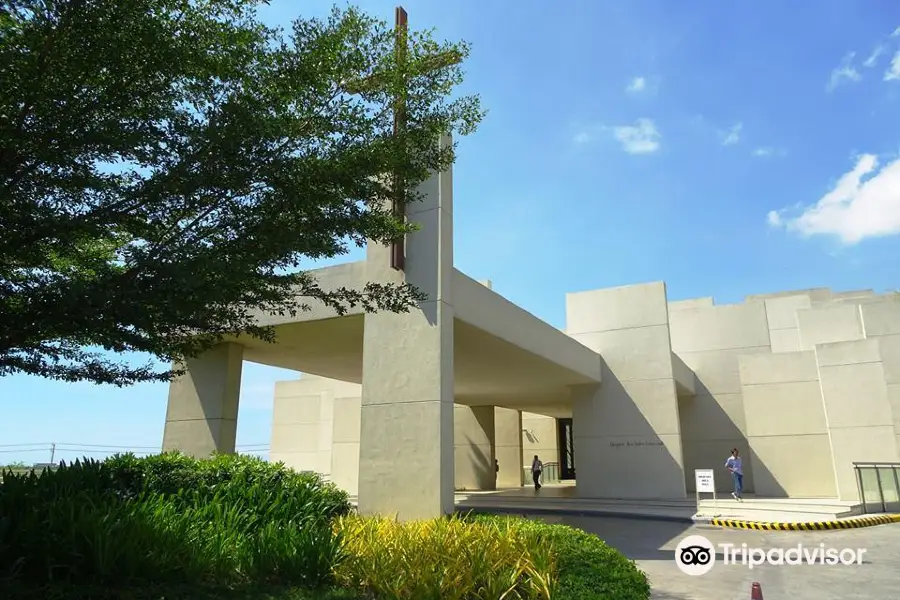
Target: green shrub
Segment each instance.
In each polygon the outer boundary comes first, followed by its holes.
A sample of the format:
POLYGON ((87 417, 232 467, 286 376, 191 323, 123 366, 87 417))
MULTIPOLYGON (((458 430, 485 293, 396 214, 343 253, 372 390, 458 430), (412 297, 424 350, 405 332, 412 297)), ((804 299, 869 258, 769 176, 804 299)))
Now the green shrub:
POLYGON ((341 584, 382 600, 551 600, 554 573, 553 548, 541 543, 536 531, 525 522, 508 523, 501 527, 491 522, 469 522, 459 518, 437 519, 401 523, 390 519, 349 517, 336 520, 335 529, 344 536, 346 559, 337 566, 336 575, 341 584))
POLYGON ((556 567, 553 600, 648 600, 650 596, 650 586, 647 576, 630 560, 617 550, 609 546, 596 536, 575 528, 512 517, 503 517, 487 515, 470 515, 468 519, 476 523, 494 523, 501 531, 530 532, 536 543, 552 548, 556 567))
POLYGON ((0 565, 12 565, 4 575, 35 582, 105 583, 214 581, 225 584, 268 579, 313 586, 331 581, 333 568, 342 558, 342 540, 332 529, 332 520, 351 511, 347 495, 314 475, 300 474, 255 458, 223 455, 209 460, 196 460, 175 453, 145 458, 123 455, 101 462, 89 460, 39 474, 8 475, 0 486, 0 565))

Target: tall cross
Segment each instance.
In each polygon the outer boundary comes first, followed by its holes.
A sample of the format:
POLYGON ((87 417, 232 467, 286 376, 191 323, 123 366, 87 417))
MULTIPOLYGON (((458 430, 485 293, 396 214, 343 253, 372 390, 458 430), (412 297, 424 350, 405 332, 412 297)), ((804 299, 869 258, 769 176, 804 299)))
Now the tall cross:
MULTIPOLYGON (((408 49, 408 14, 402 6, 397 6, 395 10, 395 52, 397 67, 404 76, 403 91, 393 99, 393 131, 395 136, 401 134, 407 125, 407 95, 409 86, 406 73, 408 49)), ((453 50, 422 57, 420 58, 420 70, 425 72, 434 71, 461 62, 462 57, 458 51, 453 50)), ((392 184, 392 211, 398 219, 405 220, 405 183, 399 173, 394 173, 392 184)), ((405 267, 405 239, 391 243, 391 267, 402 272, 405 267)), ((376 73, 348 87, 348 91, 355 92, 363 91, 367 86, 377 83, 380 79, 380 74, 376 73)))

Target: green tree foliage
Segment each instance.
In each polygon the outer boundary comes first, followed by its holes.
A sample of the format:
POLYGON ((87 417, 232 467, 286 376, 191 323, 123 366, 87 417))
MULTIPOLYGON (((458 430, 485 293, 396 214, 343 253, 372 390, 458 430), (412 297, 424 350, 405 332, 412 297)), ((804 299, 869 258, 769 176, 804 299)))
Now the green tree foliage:
POLYGON ((119 385, 170 378, 176 371, 104 357, 114 353, 145 352, 169 364, 195 355, 235 333, 273 341, 273 331, 256 325, 255 314, 291 314, 319 301, 341 313, 353 305, 369 310, 406 311, 420 299, 419 291, 405 284, 368 283, 363 289, 322 290, 300 261, 338 256, 369 239, 384 243, 400 238, 409 228, 389 211, 391 173, 405 183, 402 202, 416 201, 416 184, 453 161, 453 148, 440 150, 434 142, 441 133, 470 134, 483 116, 476 96, 452 96, 463 75, 458 62, 433 59, 434 55, 466 58, 467 45, 435 42, 430 33, 409 33, 407 57, 397 60, 394 27, 353 9, 336 9, 325 19, 297 19, 288 31, 265 27, 255 16, 261 0, 5 0, 0 9, 0 375, 26 373, 70 381, 84 380, 119 385), (408 126, 393 134, 393 102, 405 97, 408 126))

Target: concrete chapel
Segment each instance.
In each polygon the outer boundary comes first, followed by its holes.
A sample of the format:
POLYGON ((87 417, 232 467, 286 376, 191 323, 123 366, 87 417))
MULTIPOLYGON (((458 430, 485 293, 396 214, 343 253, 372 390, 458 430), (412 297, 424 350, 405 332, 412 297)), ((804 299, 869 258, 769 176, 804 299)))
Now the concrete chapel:
MULTIPOLYGON (((358 498, 359 511, 420 519, 454 511, 454 491, 520 487, 532 454, 559 465, 560 477, 575 481, 575 494, 581 498, 674 499, 693 493, 694 469, 719 469, 733 446, 745 456, 745 488, 760 497, 859 499, 852 462, 900 462, 900 296, 870 291, 836 292, 823 288, 749 296, 740 304, 716 305, 712 298, 669 301, 663 281, 566 294, 566 330, 554 328, 453 267, 453 171, 435 174, 422 186, 423 200, 406 207, 407 218, 420 228, 406 238, 403 269, 395 268, 391 248, 370 244, 365 260, 315 271, 322 288, 407 280, 427 295, 427 300, 409 314, 351 312, 339 317, 320 305, 291 318, 259 314, 259 322, 276 328, 276 345, 239 337, 187 363, 187 374, 170 384, 163 447, 198 455, 234 451, 242 360, 297 370, 302 377, 276 383, 270 457, 295 469, 319 472, 358 498)), ((731 483, 722 475, 716 485, 727 492, 731 483)))

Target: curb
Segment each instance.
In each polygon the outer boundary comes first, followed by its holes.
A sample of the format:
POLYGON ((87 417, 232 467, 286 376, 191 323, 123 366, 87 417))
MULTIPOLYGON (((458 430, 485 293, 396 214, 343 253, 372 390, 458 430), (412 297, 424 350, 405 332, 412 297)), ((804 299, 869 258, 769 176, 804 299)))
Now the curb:
POLYGON ((615 518, 633 520, 656 521, 690 524, 697 523, 690 517, 637 513, 587 509, 566 509, 531 507, 527 506, 520 507, 481 506, 456 506, 456 513, 494 514, 498 513, 524 516, 529 515, 560 515, 586 517, 594 517, 615 518))
POLYGON ((887 514, 882 515, 863 517, 856 517, 840 520, 809 522, 763 522, 734 519, 726 519, 714 518, 709 520, 708 524, 716 527, 732 529, 767 531, 815 531, 848 529, 868 527, 892 523, 900 523, 900 514, 887 514))

